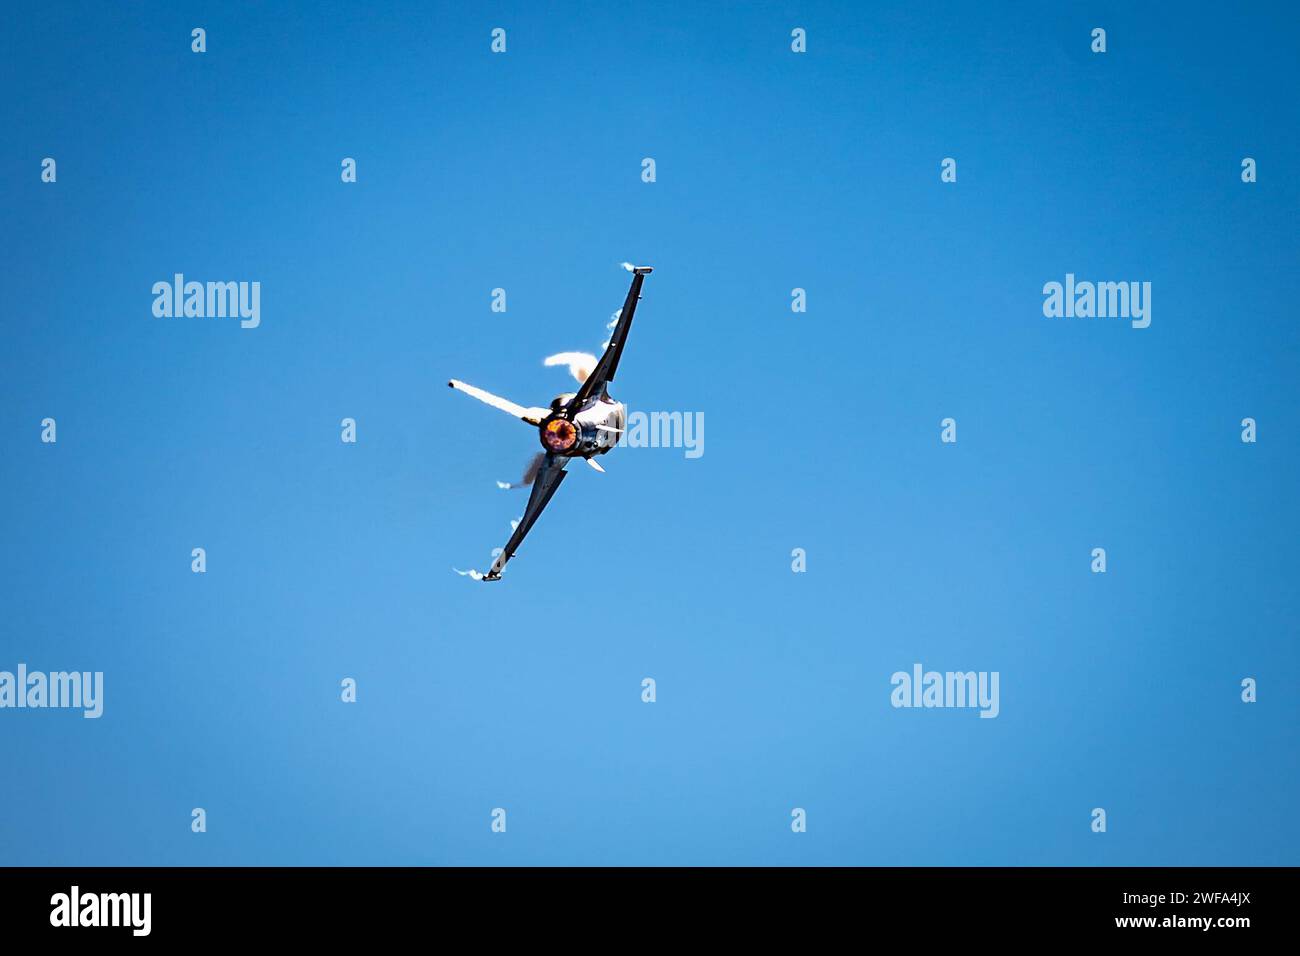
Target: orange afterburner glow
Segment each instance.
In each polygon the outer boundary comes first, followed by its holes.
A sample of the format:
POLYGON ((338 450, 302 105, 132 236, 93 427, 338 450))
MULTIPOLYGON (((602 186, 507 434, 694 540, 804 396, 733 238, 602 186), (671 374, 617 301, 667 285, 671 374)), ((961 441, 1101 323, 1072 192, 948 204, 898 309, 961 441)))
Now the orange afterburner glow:
POLYGON ((554 452, 566 451, 572 448, 577 440, 577 430, 572 423, 564 419, 556 418, 547 423, 542 432, 543 442, 548 449, 554 452))

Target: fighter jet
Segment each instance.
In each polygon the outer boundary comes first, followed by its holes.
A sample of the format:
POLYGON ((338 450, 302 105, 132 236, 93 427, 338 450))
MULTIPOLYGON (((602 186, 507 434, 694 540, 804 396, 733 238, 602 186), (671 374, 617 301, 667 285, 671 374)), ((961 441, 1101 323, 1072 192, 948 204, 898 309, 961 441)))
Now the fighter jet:
POLYGON ((561 353, 546 360, 547 365, 567 364, 580 385, 576 393, 559 394, 547 407, 525 407, 454 379, 448 385, 537 428, 542 450, 530 463, 520 482, 513 484, 497 483, 504 488, 533 485, 525 511, 504 548, 497 554, 488 572, 458 572, 483 581, 496 581, 567 475, 565 468, 572 459, 581 458, 599 472, 605 471, 594 459, 614 448, 626 426, 626 407, 609 396, 608 386, 614 379, 639 300, 644 278, 654 270, 650 267, 623 264, 634 275, 623 308, 615 315, 612 334, 599 361, 582 353, 561 353))

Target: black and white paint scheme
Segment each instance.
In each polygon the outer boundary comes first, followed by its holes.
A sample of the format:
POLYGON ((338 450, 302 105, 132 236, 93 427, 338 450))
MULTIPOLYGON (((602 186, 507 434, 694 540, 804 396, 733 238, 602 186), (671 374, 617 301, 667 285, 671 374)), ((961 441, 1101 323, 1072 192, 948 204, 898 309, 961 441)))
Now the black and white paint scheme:
POLYGON ((623 264, 634 275, 624 304, 615 321, 613 332, 600 359, 582 352, 559 353, 544 360, 546 365, 566 365, 580 385, 576 393, 564 393, 555 397, 548 407, 525 407, 454 379, 448 385, 537 428, 542 450, 530 461, 520 482, 511 484, 497 483, 503 487, 533 487, 525 510, 504 548, 497 553, 488 571, 456 571, 479 581, 499 581, 506 566, 565 478, 569 461, 579 457, 600 473, 605 471, 595 459, 615 447, 626 426, 627 412, 625 405, 614 400, 607 388, 614 378, 628 336, 645 277, 653 271, 652 267, 623 264))

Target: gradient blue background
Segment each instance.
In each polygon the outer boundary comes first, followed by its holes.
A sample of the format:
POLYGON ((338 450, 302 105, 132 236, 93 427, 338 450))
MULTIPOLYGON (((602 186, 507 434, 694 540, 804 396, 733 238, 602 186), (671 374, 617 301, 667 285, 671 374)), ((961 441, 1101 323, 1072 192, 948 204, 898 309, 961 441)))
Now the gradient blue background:
POLYGON ((104 670, 105 717, 62 711, 0 711, 0 863, 18 864, 1296 864, 1298 737, 1297 166, 1295 15, 1283 4, 897 4, 558 5, 162 4, 6 5, 0 35, 4 293, 0 300, 0 668, 104 670), (537 447, 533 433, 445 388, 452 375, 531 405, 571 386, 542 356, 598 346, 628 286, 621 259, 654 264, 615 393, 633 408, 705 412, 705 454, 625 448, 569 480, 498 587, 474 584, 449 569, 485 565, 525 497, 496 490, 537 447), (1001 671, 1001 716, 891 709, 889 675, 920 661, 926 668, 1001 671), (198 280, 260 280, 263 324, 152 317, 150 285, 177 272, 198 280), (1041 286, 1065 276, 1153 283, 1153 324, 1043 318, 1041 286), (1089 52, 1091 27, 1108 29, 1109 53, 1089 52), (958 445, 938 441, 944 416, 959 420, 958 445), (509 30, 506 56, 488 52, 494 26, 509 30), (1239 701, 1242 677, 1259 679, 1259 703, 1239 701), (1259 420, 1258 444, 1238 440, 1243 416, 1259 420), (338 701, 343 676, 360 682, 355 706, 338 701), (209 832, 190 833, 190 808, 207 808, 209 832), (1240 182, 1241 157, 1258 159, 1259 183, 1240 182), (789 52, 792 27, 808 29, 808 54, 789 52), (359 183, 339 182, 343 156, 358 159, 359 183), (342 417, 358 419, 357 445, 339 442, 342 417), (508 834, 490 833, 491 808, 508 809, 508 834), (1109 550, 1108 574, 1088 572, 1095 546, 1109 550), (58 159, 58 183, 39 182, 43 156, 58 159), (43 417, 58 419, 58 444, 39 442, 43 417), (208 573, 190 573, 190 549, 207 548, 208 573), (193 26, 207 28, 208 53, 189 52, 193 26), (1089 831, 1094 806, 1108 809, 1109 833, 1089 831), (958 183, 939 182, 944 156, 958 159, 958 183), (495 286, 508 289, 508 314, 488 310, 495 286), (642 157, 658 160, 658 183, 640 182, 642 157), (808 289, 807 314, 789 310, 793 287, 808 289), (790 573, 793 547, 807 549, 808 573, 790 573), (658 703, 640 702, 644 676, 658 680, 658 703), (808 810, 808 833, 790 832, 794 806, 808 810))

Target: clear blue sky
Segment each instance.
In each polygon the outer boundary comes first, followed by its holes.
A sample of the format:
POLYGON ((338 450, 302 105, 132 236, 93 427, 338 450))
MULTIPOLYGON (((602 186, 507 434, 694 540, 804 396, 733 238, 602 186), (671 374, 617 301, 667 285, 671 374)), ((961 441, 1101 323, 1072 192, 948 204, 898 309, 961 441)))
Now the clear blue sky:
POLYGON ((58 4, 6 8, 0 44, 4 349, 0 349, 0 668, 103 670, 105 714, 0 710, 0 862, 22 864, 1295 864, 1300 843, 1297 372, 1297 18, 1288 5, 899 4, 588 5, 571 14, 534 5, 58 4), (629 283, 620 260, 654 264, 615 390, 633 409, 703 411, 706 453, 624 448, 571 476, 499 586, 474 584, 449 569, 486 565, 526 494, 497 491, 538 446, 528 429, 445 388, 452 375, 531 405, 571 386, 543 355, 598 347, 629 283), (1001 714, 891 708, 889 675, 918 661, 930 669, 1000 671, 1001 714), (1043 317, 1041 287, 1065 277, 1152 282, 1152 325, 1043 317), (150 286, 179 272, 194 280, 260 280, 262 323, 152 317, 150 286), (940 419, 958 420, 958 444, 939 443, 940 419), (358 421, 358 444, 339 442, 340 419, 358 421), (358 703, 339 702, 340 679, 358 680, 358 703), (357 158, 359 182, 340 183, 342 157, 357 158), (191 548, 207 548, 208 573, 190 573, 191 548), (808 54, 790 53, 793 27, 808 29, 808 54), (508 809, 508 833, 489 832, 492 808, 508 809), (508 29, 508 53, 488 52, 495 26, 508 29), (190 833, 192 807, 208 810, 208 833, 190 833), (1108 53, 1089 52, 1094 26, 1108 29, 1108 53), (791 807, 807 809, 808 833, 790 832, 791 807), (1108 810, 1108 833, 1089 831, 1092 807, 1108 810), (39 442, 44 417, 58 420, 58 444, 39 442), (492 288, 507 288, 508 313, 489 311, 492 288), (207 28, 207 54, 189 52, 194 26, 207 28), (1245 416, 1260 423, 1256 445, 1238 439, 1245 416), (1238 699, 1245 676, 1259 680, 1258 703, 1238 699), (958 182, 940 183, 942 158, 958 160, 958 182), (1244 156, 1258 160, 1259 182, 1240 182, 1244 156), (790 312, 792 288, 807 289, 807 314, 790 312), (44 156, 58 160, 56 184, 39 181, 44 156), (1090 550, 1101 546, 1110 569, 1090 574, 1090 550), (792 548, 807 549, 808 572, 791 573, 792 548), (658 681, 658 702, 641 703, 642 678, 658 681))

